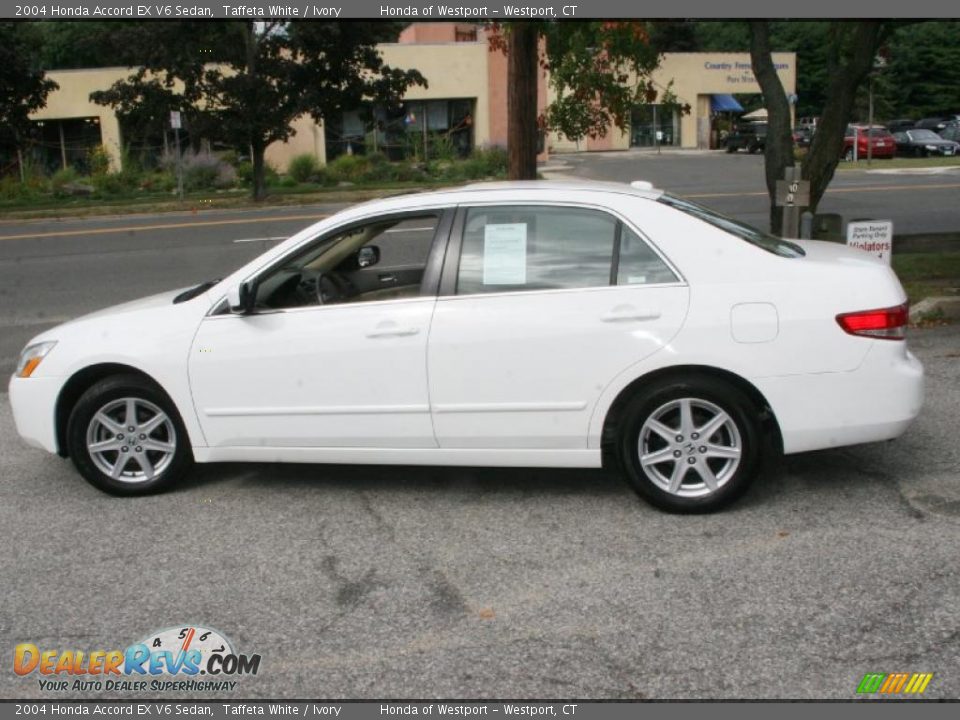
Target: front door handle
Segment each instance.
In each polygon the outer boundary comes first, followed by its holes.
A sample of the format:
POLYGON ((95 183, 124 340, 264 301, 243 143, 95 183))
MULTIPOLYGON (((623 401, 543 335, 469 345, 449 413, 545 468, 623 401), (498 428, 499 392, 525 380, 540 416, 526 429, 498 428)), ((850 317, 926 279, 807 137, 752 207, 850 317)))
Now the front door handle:
POLYGON ((643 309, 628 305, 622 305, 613 308, 613 309, 601 317, 601 321, 609 323, 656 320, 661 317, 661 311, 653 309, 643 309))
POLYGON ((421 330, 417 327, 405 326, 400 326, 396 323, 392 321, 385 321, 378 324, 371 330, 366 333, 366 337, 371 338, 394 337, 399 337, 412 336, 418 334, 421 330))

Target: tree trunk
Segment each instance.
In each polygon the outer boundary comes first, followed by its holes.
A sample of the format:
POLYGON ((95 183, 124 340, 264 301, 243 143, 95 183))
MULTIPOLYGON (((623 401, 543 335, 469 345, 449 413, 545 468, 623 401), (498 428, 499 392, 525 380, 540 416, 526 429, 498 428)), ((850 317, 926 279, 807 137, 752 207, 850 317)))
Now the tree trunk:
POLYGON ((253 169, 253 200, 258 201, 266 199, 265 172, 265 145, 258 140, 254 140, 251 144, 253 169))
POLYGON ((849 31, 850 37, 844 37, 841 29, 837 28, 835 36, 831 40, 835 60, 826 94, 825 105, 803 167, 802 177, 810 181, 811 204, 810 211, 814 213, 833 176, 841 156, 846 127, 850 120, 857 90, 870 72, 885 29, 883 22, 859 20, 849 31))
POLYGON ((510 28, 508 42, 508 96, 507 101, 508 123, 507 143, 508 157, 508 177, 513 180, 537 179, 536 159, 539 129, 537 125, 538 43, 539 34, 535 24, 528 22, 516 22, 510 28))
POLYGON ((783 209, 775 204, 776 182, 784 177, 785 169, 794 165, 790 109, 784 88, 775 68, 771 54, 769 21, 752 21, 750 49, 753 72, 761 89, 768 116, 768 127, 765 142, 765 179, 770 201, 770 231, 775 234, 782 234, 783 209))

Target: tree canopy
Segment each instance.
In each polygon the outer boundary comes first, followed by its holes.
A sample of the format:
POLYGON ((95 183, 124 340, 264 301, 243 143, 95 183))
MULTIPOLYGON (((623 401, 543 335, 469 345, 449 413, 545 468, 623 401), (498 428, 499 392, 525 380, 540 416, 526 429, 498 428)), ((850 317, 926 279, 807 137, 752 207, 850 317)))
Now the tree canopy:
POLYGON ((117 29, 130 47, 139 48, 135 58, 138 69, 126 79, 115 83, 109 90, 93 93, 94 102, 114 106, 123 114, 143 113, 146 120, 162 119, 172 108, 187 111, 188 121, 209 123, 231 143, 251 149, 254 173, 254 197, 264 197, 264 152, 269 143, 286 140, 293 134, 292 121, 305 113, 319 119, 371 104, 395 102, 411 84, 427 84, 420 72, 387 67, 376 48, 378 43, 395 39, 403 25, 395 23, 369 22, 240 21, 143 23, 117 29))
POLYGON ((47 95, 58 87, 56 83, 46 78, 37 61, 33 39, 29 27, 21 23, 9 22, 0 22, 0 138, 18 146, 30 126, 29 115, 45 105, 47 95))

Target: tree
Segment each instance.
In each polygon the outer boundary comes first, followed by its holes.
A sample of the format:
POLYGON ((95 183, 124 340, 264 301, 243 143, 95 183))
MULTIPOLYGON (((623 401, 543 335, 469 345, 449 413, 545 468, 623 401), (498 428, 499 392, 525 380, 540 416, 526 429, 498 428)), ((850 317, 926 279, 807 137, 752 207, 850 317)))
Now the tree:
POLYGON ((891 107, 895 117, 921 118, 960 111, 960 84, 956 80, 957 69, 960 65, 960 21, 930 21, 900 26, 885 45, 882 52, 888 64, 879 78, 885 85, 875 90, 881 101, 891 107))
POLYGON ((36 67, 33 49, 35 45, 29 35, 29 28, 23 24, 3 21, 0 25, 0 135, 7 135, 3 139, 13 143, 17 150, 22 180, 24 171, 22 160, 22 142, 30 127, 29 115, 45 105, 48 94, 59 87, 57 83, 45 77, 44 72, 36 67))
POLYGON ((635 104, 674 99, 668 88, 658 90, 649 75, 659 65, 660 53, 650 41, 647 22, 602 21, 559 23, 525 21, 491 27, 491 49, 505 51, 508 56, 508 148, 510 155, 508 173, 511 180, 536 178, 536 146, 538 134, 550 130, 558 131, 570 138, 603 137, 612 126, 625 131, 635 104), (556 98, 541 115, 536 116, 538 77, 541 68, 549 71, 556 98))
POLYGON ((416 70, 400 70, 385 66, 375 44, 396 38, 403 26, 395 23, 271 21, 257 22, 244 20, 213 23, 193 22, 153 23, 148 27, 133 26, 124 42, 142 49, 138 71, 108 90, 91 95, 95 102, 109 104, 128 114, 138 107, 161 107, 165 98, 174 108, 186 110, 195 122, 213 123, 225 140, 250 149, 253 167, 253 195, 256 200, 265 197, 265 150, 270 143, 287 140, 293 133, 292 122, 306 112, 318 120, 378 102, 394 102, 412 84, 427 84, 416 70))
MULTIPOLYGON (((871 71, 877 51, 890 28, 881 21, 863 20, 855 23, 831 23, 825 41, 829 42, 829 79, 824 94, 824 101, 815 135, 802 167, 802 178, 810 182, 810 211, 814 213, 833 176, 841 155, 845 130, 853 109, 857 90, 871 71)), ((782 232, 782 209, 774 204, 776 180, 782 178, 786 168, 794 165, 789 107, 783 86, 775 70, 771 54, 770 23, 766 21, 750 21, 751 40, 750 45, 753 70, 762 91, 768 114, 768 132, 765 144, 765 171, 767 187, 771 202, 770 216, 771 232, 782 232)))

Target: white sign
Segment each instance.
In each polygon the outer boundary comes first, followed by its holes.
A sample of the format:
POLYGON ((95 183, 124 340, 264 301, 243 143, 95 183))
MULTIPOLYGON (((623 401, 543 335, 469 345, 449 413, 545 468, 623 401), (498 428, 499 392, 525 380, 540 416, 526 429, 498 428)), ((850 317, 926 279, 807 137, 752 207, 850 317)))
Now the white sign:
POLYGON ((864 221, 850 222, 847 226, 847 245, 869 252, 884 260, 889 265, 892 259, 893 221, 882 220, 874 221, 864 221))
POLYGON ((523 223, 511 223, 509 224, 494 224, 486 225, 484 230, 483 285, 521 285, 526 283, 527 224, 523 223))
POLYGON ((180 111, 170 111, 170 123, 171 129, 179 129, 182 127, 181 120, 181 115, 180 111))

